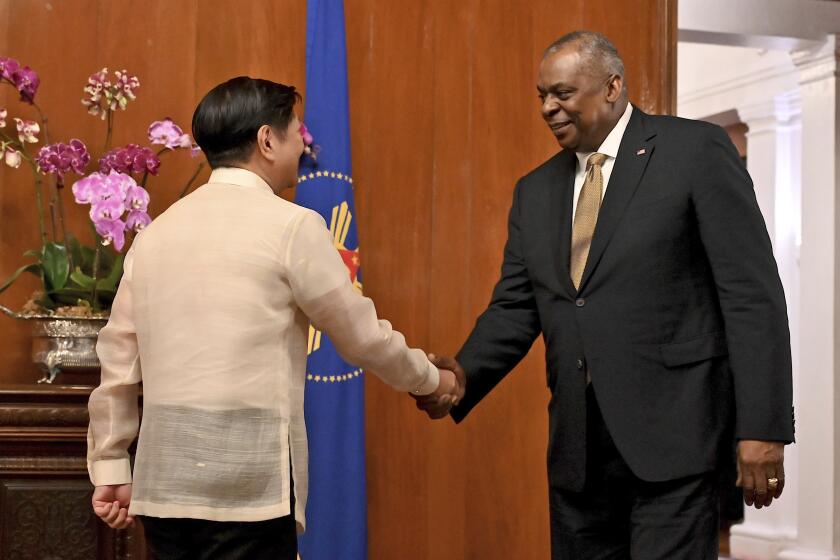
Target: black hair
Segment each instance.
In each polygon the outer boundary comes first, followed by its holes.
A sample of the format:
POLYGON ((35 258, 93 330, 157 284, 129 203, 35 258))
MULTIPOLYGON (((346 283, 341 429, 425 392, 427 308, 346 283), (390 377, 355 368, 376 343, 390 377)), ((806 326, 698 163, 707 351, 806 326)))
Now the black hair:
POLYGON ((293 116, 293 106, 302 99, 295 87, 260 79, 243 76, 234 78, 215 87, 205 95, 195 110, 192 121, 192 131, 196 142, 205 154, 211 168, 227 166, 247 161, 256 143, 258 130, 264 125, 271 125, 282 139, 293 116))

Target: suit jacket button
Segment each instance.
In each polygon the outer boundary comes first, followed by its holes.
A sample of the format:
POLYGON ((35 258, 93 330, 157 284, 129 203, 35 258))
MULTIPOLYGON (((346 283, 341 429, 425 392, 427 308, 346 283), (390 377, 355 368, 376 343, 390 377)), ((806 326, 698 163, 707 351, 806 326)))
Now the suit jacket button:
POLYGON ((576 298, 575 305, 578 307, 583 307, 585 304, 586 303, 584 298, 578 298, 577 300, 576 298))
POLYGON ((578 370, 583 370, 584 366, 584 362, 582 359, 578 359, 576 363, 576 366, 578 370))

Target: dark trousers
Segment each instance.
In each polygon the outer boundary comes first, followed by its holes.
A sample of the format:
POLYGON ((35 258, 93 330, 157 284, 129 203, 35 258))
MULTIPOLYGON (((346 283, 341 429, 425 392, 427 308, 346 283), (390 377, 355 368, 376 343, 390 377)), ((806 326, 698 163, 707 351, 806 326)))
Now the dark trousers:
POLYGON ((711 473, 665 482, 646 482, 635 476, 620 455, 605 425, 591 386, 587 390, 587 470, 584 490, 579 493, 550 488, 550 501, 552 560, 709 560, 718 558, 718 509, 717 474, 711 473))
POLYGON ((280 518, 251 522, 211 521, 202 519, 141 517, 147 544, 155 560, 297 560, 297 534, 294 513, 295 509, 294 484, 290 476, 290 515, 280 518))
POLYGON ((294 515, 254 522, 225 522, 183 518, 162 518, 143 516, 141 518, 148 546, 155 560, 296 560, 297 550, 297 541, 294 515))

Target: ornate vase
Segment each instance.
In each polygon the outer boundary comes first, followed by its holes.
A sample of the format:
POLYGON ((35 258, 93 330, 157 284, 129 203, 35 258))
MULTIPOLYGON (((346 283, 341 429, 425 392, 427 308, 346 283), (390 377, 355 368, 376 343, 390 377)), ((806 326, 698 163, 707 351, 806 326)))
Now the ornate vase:
POLYGON ((107 318, 97 317, 70 317, 46 315, 26 315, 14 312, 0 305, 0 311, 13 318, 32 322, 32 360, 44 374, 38 383, 53 383, 61 371, 82 371, 100 368, 100 363, 94 350, 99 332, 107 322, 107 318))

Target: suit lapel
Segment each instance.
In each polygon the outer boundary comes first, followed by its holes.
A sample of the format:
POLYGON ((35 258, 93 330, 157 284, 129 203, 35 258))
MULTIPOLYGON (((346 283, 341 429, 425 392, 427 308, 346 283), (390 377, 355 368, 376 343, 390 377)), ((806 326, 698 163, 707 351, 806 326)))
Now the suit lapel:
POLYGON ((594 235, 580 287, 581 292, 596 268, 628 204, 634 195, 655 147, 653 140, 656 132, 646 129, 646 115, 635 106, 622 139, 606 190, 598 218, 594 235))
POLYGON ((557 157, 553 175, 548 186, 550 193, 550 203, 547 209, 549 213, 548 220, 550 227, 550 237, 553 246, 551 254, 554 258, 554 263, 557 275, 563 289, 568 293, 570 297, 574 297, 575 291, 570 275, 570 257, 572 222, 572 214, 576 165, 576 158, 572 150, 564 150, 557 157))

